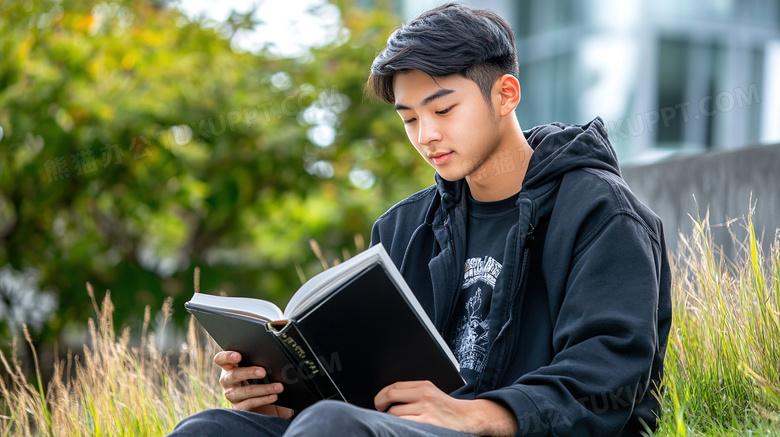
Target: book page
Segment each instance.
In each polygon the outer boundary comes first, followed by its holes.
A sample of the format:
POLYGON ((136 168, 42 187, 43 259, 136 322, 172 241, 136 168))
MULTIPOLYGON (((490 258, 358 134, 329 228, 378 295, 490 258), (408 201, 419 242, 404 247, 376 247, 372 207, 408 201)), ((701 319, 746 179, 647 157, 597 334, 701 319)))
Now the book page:
POLYGON ((199 293, 195 293, 189 303, 191 305, 215 311, 235 314, 254 319, 258 319, 262 321, 273 321, 280 320, 284 318, 283 312, 274 304, 268 301, 253 298, 218 296, 199 293))
POLYGON ((306 282, 293 296, 284 311, 284 318, 291 319, 296 315, 304 313, 308 309, 315 305, 331 292, 356 274, 380 259, 380 251, 384 251, 380 243, 349 259, 316 275, 306 282))

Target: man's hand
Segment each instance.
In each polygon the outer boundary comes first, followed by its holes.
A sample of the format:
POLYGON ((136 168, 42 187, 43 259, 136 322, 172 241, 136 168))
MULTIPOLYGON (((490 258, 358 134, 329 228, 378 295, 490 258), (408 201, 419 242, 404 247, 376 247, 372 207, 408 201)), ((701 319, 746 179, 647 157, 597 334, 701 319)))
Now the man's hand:
POLYGON ((443 392, 429 381, 398 382, 382 389, 375 398, 375 406, 377 410, 387 412, 398 417, 480 435, 511 436, 517 432, 517 423, 513 414, 507 409, 498 403, 486 399, 464 400, 454 398, 443 392))
POLYGON ((223 369, 219 382, 223 388, 225 397, 237 409, 290 419, 293 414, 293 409, 272 405, 277 399, 277 394, 283 391, 283 385, 279 383, 265 384, 249 384, 248 380, 265 378, 266 374, 265 369, 261 367, 239 367, 238 364, 241 360, 241 356, 238 352, 223 351, 216 354, 214 362, 223 369))

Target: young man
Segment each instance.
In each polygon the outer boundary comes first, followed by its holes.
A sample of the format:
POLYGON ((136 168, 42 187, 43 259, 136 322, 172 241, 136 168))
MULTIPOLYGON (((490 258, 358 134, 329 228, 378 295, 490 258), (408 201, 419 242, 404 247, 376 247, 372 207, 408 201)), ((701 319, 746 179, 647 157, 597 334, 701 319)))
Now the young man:
POLYGON ((210 410, 183 421, 174 434, 226 432, 261 435, 386 435, 409 436, 502 435, 639 435, 646 427, 654 428, 659 405, 654 393, 660 384, 670 322, 670 274, 660 219, 636 199, 622 179, 602 121, 598 118, 583 126, 552 124, 522 131, 513 111, 521 100, 513 33, 507 23, 492 12, 448 4, 424 13, 393 33, 373 64, 367 87, 382 99, 394 105, 416 150, 436 171, 436 184, 398 203, 378 219, 372 231, 372 244, 382 243, 459 360, 467 386, 447 394, 426 381, 399 381, 376 394, 376 412, 333 401, 319 402, 291 419, 292 411, 273 405, 282 385, 246 385, 247 380, 266 376, 263 368, 237 368, 240 357, 236 352, 220 352, 214 360, 224 369, 220 382, 235 410, 210 410))

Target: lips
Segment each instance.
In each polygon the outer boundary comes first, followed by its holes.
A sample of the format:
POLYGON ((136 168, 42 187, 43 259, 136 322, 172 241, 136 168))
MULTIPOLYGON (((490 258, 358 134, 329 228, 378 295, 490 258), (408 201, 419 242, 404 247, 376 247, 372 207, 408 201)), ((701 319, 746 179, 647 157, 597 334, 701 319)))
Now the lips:
POLYGON ((451 152, 447 153, 438 153, 430 155, 430 157, 434 163, 434 164, 439 165, 441 165, 445 163, 452 157, 453 153, 454 152, 451 152))

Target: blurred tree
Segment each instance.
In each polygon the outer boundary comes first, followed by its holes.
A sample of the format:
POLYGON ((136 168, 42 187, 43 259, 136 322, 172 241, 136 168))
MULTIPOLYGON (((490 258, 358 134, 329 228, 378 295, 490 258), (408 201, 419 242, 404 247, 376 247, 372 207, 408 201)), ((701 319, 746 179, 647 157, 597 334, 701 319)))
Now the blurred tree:
POLYGON ((0 1, 0 268, 0 337, 8 339, 14 323, 32 318, 19 309, 24 296, 38 295, 37 313, 55 309, 37 335, 53 341, 71 324, 82 328, 91 308, 84 284, 91 281, 96 290, 111 289, 118 325, 138 323, 146 304, 159 309, 165 296, 174 296, 177 319, 184 319, 183 302, 191 295, 193 268, 200 266, 202 290, 265 297, 283 304, 300 283, 296 265, 309 276, 322 269, 307 243, 314 238, 325 248, 330 259, 342 258, 342 249, 356 252, 355 234, 368 238, 372 221, 392 203, 432 182, 432 176, 407 141, 397 117, 388 106, 364 97, 363 86, 371 62, 397 21, 384 4, 371 11, 356 6, 354 0, 338 0, 342 30, 333 42, 299 59, 280 59, 266 52, 247 53, 231 48, 230 36, 252 24, 249 16, 235 15, 217 27, 207 26, 158 1, 36 0, 23 2, 0 1))

